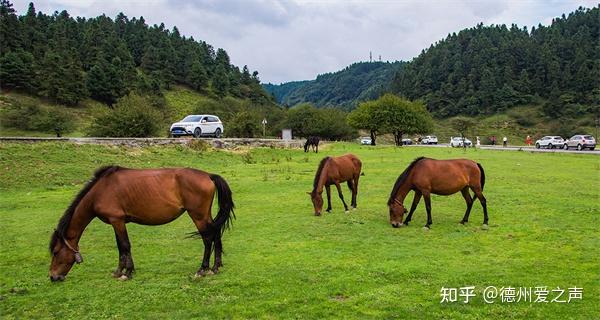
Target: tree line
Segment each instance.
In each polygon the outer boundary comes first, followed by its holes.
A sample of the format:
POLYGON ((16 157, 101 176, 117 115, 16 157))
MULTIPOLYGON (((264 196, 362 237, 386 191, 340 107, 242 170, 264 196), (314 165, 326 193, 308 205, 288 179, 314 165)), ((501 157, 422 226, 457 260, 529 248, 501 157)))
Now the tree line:
POLYGON ((502 25, 483 26, 480 22, 476 27, 450 34, 444 39, 432 45, 396 74, 392 83, 392 92, 413 99, 423 99, 431 112, 442 118, 458 115, 477 115, 497 113, 516 105, 545 100, 543 111, 548 116, 574 116, 590 113, 599 113, 600 91, 600 7, 585 9, 581 7, 571 14, 554 19, 549 27, 540 25, 531 29, 502 25))
POLYGON ((220 97, 231 96, 250 100, 255 103, 272 103, 272 98, 261 86, 257 71, 251 72, 246 65, 242 69, 232 64, 226 50, 214 48, 206 42, 181 35, 176 26, 169 30, 162 24, 149 26, 143 17, 130 19, 121 12, 113 19, 103 15, 94 18, 72 17, 66 11, 54 12, 51 16, 37 11, 31 2, 26 14, 18 16, 8 0, 0 0, 0 75, 3 89, 16 89, 42 96, 58 103, 74 106, 87 97, 111 105, 132 91, 160 95, 162 89, 168 89, 175 84, 182 84, 201 92, 220 97))

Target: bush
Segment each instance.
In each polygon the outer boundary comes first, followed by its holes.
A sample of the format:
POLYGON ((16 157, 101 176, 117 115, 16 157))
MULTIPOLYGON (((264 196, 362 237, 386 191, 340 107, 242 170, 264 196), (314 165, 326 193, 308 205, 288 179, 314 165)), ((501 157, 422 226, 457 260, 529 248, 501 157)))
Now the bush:
POLYGON ((228 128, 226 132, 227 136, 232 137, 252 138, 258 136, 262 134, 259 125, 261 121, 258 116, 252 114, 246 111, 242 111, 237 113, 228 123, 228 128))
POLYGON ((33 103, 27 103, 17 102, 5 109, 0 118, 3 126, 10 127, 22 130, 46 132, 55 132, 58 134, 68 133, 73 131, 75 127, 74 121, 71 115, 65 111, 60 109, 52 110, 46 110, 33 103))
POLYGON ((105 114, 95 119, 88 131, 88 136, 105 137, 146 137, 157 136, 163 119, 161 113, 151 106, 149 102, 141 96, 134 94, 129 94, 118 101, 114 108, 105 114))

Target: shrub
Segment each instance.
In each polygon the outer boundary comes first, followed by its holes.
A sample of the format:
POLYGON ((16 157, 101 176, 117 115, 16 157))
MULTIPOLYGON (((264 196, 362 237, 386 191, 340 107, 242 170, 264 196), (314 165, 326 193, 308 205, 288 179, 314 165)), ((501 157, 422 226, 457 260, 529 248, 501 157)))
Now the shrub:
POLYGON ((0 118, 3 126, 15 128, 22 130, 46 132, 55 132, 59 134, 71 132, 74 130, 75 126, 73 118, 68 112, 59 109, 53 110, 46 110, 33 103, 15 102, 13 105, 5 109, 0 118))
POLYGON ((109 111, 105 114, 95 119, 88 131, 88 136, 105 137, 147 137, 156 136, 159 131, 162 121, 162 117, 161 113, 151 106, 149 102, 141 96, 134 94, 130 94, 120 99, 113 109, 109 111))

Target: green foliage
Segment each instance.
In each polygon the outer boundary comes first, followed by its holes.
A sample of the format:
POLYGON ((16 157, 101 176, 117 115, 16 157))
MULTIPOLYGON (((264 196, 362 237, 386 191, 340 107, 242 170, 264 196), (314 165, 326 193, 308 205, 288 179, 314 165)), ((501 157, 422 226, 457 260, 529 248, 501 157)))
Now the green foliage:
POLYGON ((317 136, 329 140, 347 140, 355 137, 356 133, 346 122, 346 113, 339 110, 330 108, 322 109, 318 109, 309 103, 305 103, 296 106, 288 110, 287 119, 285 125, 288 128, 292 129, 293 135, 297 137, 302 137, 317 136))
POLYGON ((60 134, 72 132, 74 129, 74 121, 72 116, 63 110, 55 110, 51 111, 44 109, 33 103, 26 103, 16 102, 4 109, 0 115, 0 121, 3 126, 29 131, 35 131, 60 134))
POLYGON ((217 94, 222 97, 230 93, 239 98, 250 98, 256 103, 271 103, 272 99, 260 86, 256 70, 241 83, 242 71, 231 65, 227 53, 222 49, 216 50, 205 42, 181 35, 175 26, 172 30, 166 30, 164 24, 148 26, 143 18, 129 18, 121 12, 114 20, 104 15, 93 18, 73 18, 65 11, 47 15, 36 11, 32 3, 24 16, 18 17, 10 2, 3 0, 0 4, 0 50, 1 74, 3 87, 26 90, 63 104, 74 105, 89 97, 110 105, 134 89, 156 95, 162 89, 169 89, 175 84, 186 85, 197 90, 205 90, 211 80, 217 94))
POLYGON ((149 137, 156 136, 159 132, 162 116, 160 112, 154 108, 148 100, 133 93, 122 98, 115 104, 114 108, 95 119, 88 131, 88 136, 101 137, 149 137))
POLYGON ((411 134, 426 133, 432 130, 433 126, 433 122, 432 117, 421 102, 412 102, 406 99, 390 94, 386 94, 378 99, 361 103, 358 108, 351 112, 348 118, 348 122, 352 127, 369 131, 371 135, 371 141, 372 145, 376 145, 376 138, 377 134, 388 133, 393 133, 395 144, 401 147, 403 134, 411 134))
POLYGON ((302 103, 311 103, 317 107, 329 106, 342 107, 347 110, 355 108, 361 102, 378 98, 382 93, 387 91, 394 74, 403 68, 404 62, 359 62, 351 65, 342 70, 337 72, 318 75, 315 80, 284 83, 279 85, 269 84, 264 85, 265 89, 274 96, 279 103, 290 106, 302 103))
POLYGON ((261 119, 254 114, 250 112, 246 111, 241 111, 236 114, 228 121, 226 135, 228 136, 235 137, 252 138, 257 136, 262 135, 259 125, 262 119, 261 119))
POLYGON ((455 131, 459 133, 461 137, 465 137, 471 128, 475 125, 475 121, 473 119, 461 116, 460 116, 450 119, 450 125, 455 131))
MULTIPOLYGON (((396 74, 392 84, 392 91, 412 99, 425 99, 429 110, 441 118, 457 115, 480 115, 497 113, 517 105, 530 103, 537 96, 556 101, 561 95, 576 92, 570 104, 590 105, 594 103, 593 89, 600 87, 597 40, 599 36, 600 6, 589 9, 580 8, 566 17, 555 18, 550 26, 539 26, 531 29, 502 25, 484 26, 480 23, 475 27, 452 33, 423 52, 396 74)), ((551 101, 545 107, 545 113, 551 117, 561 116, 564 102, 551 101)), ((581 108, 573 106, 576 114, 581 108)))

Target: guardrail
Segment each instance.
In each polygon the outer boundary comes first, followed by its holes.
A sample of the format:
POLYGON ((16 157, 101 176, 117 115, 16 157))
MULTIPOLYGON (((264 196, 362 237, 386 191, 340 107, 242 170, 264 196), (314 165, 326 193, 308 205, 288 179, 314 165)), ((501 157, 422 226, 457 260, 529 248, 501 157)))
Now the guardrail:
POLYGON ((211 145, 216 148, 232 148, 240 146, 269 147, 290 148, 303 147, 304 140, 259 139, 257 138, 202 138, 198 139, 194 138, 101 138, 97 137, 81 138, 59 137, 61 138, 51 137, 0 137, 0 142, 38 143, 45 142, 63 142, 79 144, 123 145, 128 146, 168 145, 172 145, 179 144, 184 145, 194 141, 203 141, 211 145))

